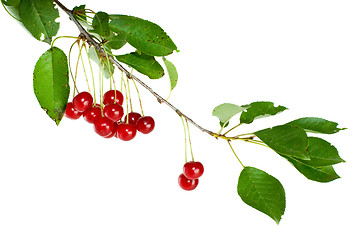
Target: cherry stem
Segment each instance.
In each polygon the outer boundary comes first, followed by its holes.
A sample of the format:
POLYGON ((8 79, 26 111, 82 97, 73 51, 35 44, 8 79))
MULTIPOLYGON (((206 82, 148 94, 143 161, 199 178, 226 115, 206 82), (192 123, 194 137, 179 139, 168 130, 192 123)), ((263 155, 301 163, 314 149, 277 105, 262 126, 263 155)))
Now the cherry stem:
POLYGON ((74 87, 75 91, 73 93, 73 97, 75 96, 76 92, 79 93, 79 92, 76 85, 76 81, 73 74, 71 64, 71 56, 72 50, 74 46, 78 41, 77 39, 71 46, 69 51, 69 55, 68 62, 70 74, 74 84, 74 87))
MULTIPOLYGON (((192 147, 191 140, 189 127, 187 119, 185 119, 187 128, 188 136, 188 141, 190 148, 192 160, 193 163, 194 161, 194 159, 192 147)), ((182 118, 183 120, 183 117, 182 118)))
POLYGON ((84 45, 85 50, 88 60, 91 73, 92 78, 93 90, 94 91, 93 95, 94 101, 94 105, 96 105, 96 92, 95 81, 94 74, 91 62, 89 55, 88 50, 86 45, 84 45))
POLYGON ((187 135, 186 126, 184 122, 184 119, 181 115, 180 117, 183 125, 184 131, 185 147, 185 161, 187 164, 187 135))
POLYGON ((138 96, 139 103, 142 115, 143 116, 145 116, 144 113, 141 99, 139 91, 136 84, 134 80, 132 78, 132 81, 134 85, 137 92, 138 96))
POLYGON ((237 155, 232 146, 229 139, 228 141, 227 139, 227 142, 229 145, 231 149, 235 156, 242 166, 244 169, 245 167, 237 155))
POLYGON ((82 49, 85 48, 85 43, 83 43, 81 47, 80 54, 81 61, 82 63, 82 67, 84 71, 84 73, 86 80, 87 86, 90 94, 91 94, 91 90, 87 75, 85 65, 83 59, 82 53, 82 49))

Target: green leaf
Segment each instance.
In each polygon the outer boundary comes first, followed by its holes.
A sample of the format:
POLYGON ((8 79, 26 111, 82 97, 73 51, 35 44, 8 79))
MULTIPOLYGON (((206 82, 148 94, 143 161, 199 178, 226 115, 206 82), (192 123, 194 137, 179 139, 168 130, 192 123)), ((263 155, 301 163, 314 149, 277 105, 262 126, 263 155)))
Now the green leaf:
POLYGON ((256 119, 262 118, 274 115, 283 111, 287 109, 286 107, 282 106, 275 107, 273 103, 271 102, 254 102, 248 105, 250 107, 243 112, 242 113, 240 117, 240 122, 243 123, 249 124, 253 122, 256 119))
POLYGON ((166 56, 178 49, 170 37, 165 33, 163 29, 156 24, 146 20, 139 18, 131 16, 121 15, 110 15, 110 29, 116 33, 125 32, 128 43, 143 53, 152 56, 166 56))
POLYGON ((245 167, 242 171, 239 177, 237 189, 238 190, 238 194, 245 203, 254 208, 262 212, 270 217, 279 225, 281 218, 285 211, 286 204, 285 191, 281 183, 277 179, 265 172, 261 170, 251 167, 245 167))
POLYGON ((19 10, 20 0, 1 0, 4 6, 11 15, 15 18, 20 21, 19 10))
POLYGON ((309 141, 308 152, 310 159, 310 161, 306 161, 306 164, 313 166, 322 166, 333 165, 338 163, 345 162, 339 155, 337 149, 332 145, 328 142, 323 139, 315 137, 309 137, 308 139, 309 141))
POLYGON ((308 138, 305 131, 301 128, 289 125, 282 125, 262 130, 253 133, 277 153, 299 158, 305 160, 310 160, 307 150, 308 144, 308 138))
POLYGON ((228 126, 229 121, 232 117, 245 110, 250 106, 239 106, 234 104, 228 103, 224 103, 220 105, 214 108, 214 109, 212 112, 212 116, 215 116, 219 118, 221 127, 222 126, 228 126))
POLYGON ((157 79, 161 78, 164 74, 164 71, 161 65, 157 62, 153 56, 150 56, 143 53, 139 54, 138 52, 132 52, 132 53, 124 55, 120 55, 116 56, 116 59, 121 62, 125 63, 139 72, 146 75, 147 76, 152 79, 157 79))
POLYGON ((96 13, 93 19, 92 24, 93 30, 90 30, 90 32, 96 33, 102 37, 107 38, 105 37, 109 37, 111 32, 110 33, 109 20, 109 16, 107 13, 103 12, 100 12, 96 13))
POLYGON ((288 124, 295 126, 301 127, 302 128, 308 132, 318 133, 329 134, 333 134, 345 129, 346 128, 337 128, 338 123, 337 123, 320 118, 310 117, 304 117, 306 118, 302 118, 289 122, 288 124))
POLYGON ((169 77, 171 89, 171 91, 176 87, 178 79, 178 73, 175 66, 174 66, 172 62, 169 61, 164 57, 162 58, 167 70, 169 77))
POLYGON ((103 76, 108 79, 113 75, 115 69, 113 65, 109 62, 107 58, 101 57, 97 51, 93 46, 91 46, 88 51, 89 58, 97 64, 100 68, 103 73, 103 76))
POLYGON ((68 100, 70 90, 69 85, 69 73, 68 68, 67 57, 61 49, 54 47, 48 50, 41 56, 37 62, 34 70, 33 81, 34 92, 40 105, 45 111, 49 117, 55 121, 58 126, 65 112, 68 100))
POLYGON ((58 9, 55 9, 55 3, 51 0, 21 0, 19 7, 19 12, 20 18, 22 22, 29 32, 38 40, 43 41, 50 44, 52 40, 52 37, 56 35, 59 29, 59 23, 55 22, 59 15, 58 9))
POLYGON ((72 9, 72 13, 77 20, 82 21, 87 21, 87 18, 85 10, 86 6, 87 5, 79 5, 81 6, 76 6, 72 9))
POLYGON ((122 32, 123 33, 119 33, 108 39, 106 37, 107 43, 106 41, 105 46, 110 48, 111 49, 117 50, 121 48, 127 43, 126 38, 126 34, 122 32))
POLYGON ((289 156, 281 155, 281 156, 285 158, 302 174, 307 178, 311 180, 319 182, 323 182, 323 183, 332 181, 336 179, 340 178, 335 171, 333 167, 334 166, 314 166, 310 165, 310 161, 304 161, 289 156))

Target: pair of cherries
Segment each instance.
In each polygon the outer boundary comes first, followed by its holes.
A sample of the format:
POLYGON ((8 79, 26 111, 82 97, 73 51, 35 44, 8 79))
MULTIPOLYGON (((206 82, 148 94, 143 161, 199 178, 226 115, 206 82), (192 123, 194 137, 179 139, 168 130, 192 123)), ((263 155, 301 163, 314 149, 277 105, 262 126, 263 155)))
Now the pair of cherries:
POLYGON ((71 119, 79 119, 82 115, 87 122, 94 124, 94 129, 96 133, 105 138, 110 138, 114 136, 122 140, 127 141, 131 140, 136 136, 136 132, 138 131, 144 134, 148 134, 154 129, 155 125, 154 119, 149 116, 142 116, 138 113, 134 112, 129 113, 125 116, 124 121, 120 121, 125 113, 122 106, 123 102, 123 96, 121 92, 117 90, 108 90, 103 97, 103 102, 104 106, 102 110, 99 104, 94 105, 92 95, 88 92, 82 92, 76 95, 73 99, 73 101, 68 103, 65 113, 65 116, 71 119))
POLYGON ((195 189, 198 185, 199 181, 198 179, 203 175, 204 169, 203 165, 199 162, 192 161, 184 164, 183 171, 183 173, 179 176, 178 181, 180 187, 185 190, 190 191, 195 189))

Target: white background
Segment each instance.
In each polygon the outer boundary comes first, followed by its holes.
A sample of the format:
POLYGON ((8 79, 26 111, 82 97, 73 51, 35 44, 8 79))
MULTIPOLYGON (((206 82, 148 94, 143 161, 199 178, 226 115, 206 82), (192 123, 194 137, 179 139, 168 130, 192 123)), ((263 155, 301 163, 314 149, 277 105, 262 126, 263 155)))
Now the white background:
MULTIPOLYGON (((95 134, 91 126, 82 119, 75 121, 64 119, 58 128, 39 106, 32 89, 32 72, 38 57, 50 47, 34 39, 4 11, 0 9, 1 49, 1 105, 0 132, 2 141, 0 148, 0 240, 35 239, 67 240, 96 239, 248 239, 336 239, 340 238, 357 239, 358 207, 358 161, 357 157, 358 109, 357 83, 359 75, 359 3, 355 1, 310 0, 222 1, 105 1, 86 1, 88 7, 96 11, 133 15, 155 22, 165 29, 181 51, 166 58, 177 66, 180 77, 170 101, 199 124, 214 131, 218 130, 218 120, 211 116, 212 109, 221 103, 228 102, 241 105, 260 100, 272 101, 290 109, 275 117, 259 120, 251 126, 243 126, 242 133, 276 125, 304 116, 315 116, 338 122, 349 130, 323 137, 336 146, 346 163, 337 165, 335 170, 343 178, 324 184, 310 181, 301 175, 287 162, 268 149, 246 143, 234 143, 235 149, 244 164, 262 169, 279 179, 286 190, 287 208, 279 227, 272 219, 244 204, 236 193, 236 186, 241 167, 224 141, 218 141, 190 126, 195 158, 204 164, 205 172, 196 191, 184 192, 176 183, 184 162, 183 128, 179 117, 166 106, 160 104, 145 90, 141 90, 146 114, 154 117, 157 125, 153 134, 137 136, 132 142, 122 142, 117 139, 103 139, 95 134)), ((168 96, 169 79, 150 80, 138 75, 163 96, 168 96)), ((62 14, 60 35, 78 35, 75 26, 62 14)), ((67 52, 72 40, 57 40, 56 44, 67 52)), ((72 9, 74 1, 64 0, 65 5, 72 9)))

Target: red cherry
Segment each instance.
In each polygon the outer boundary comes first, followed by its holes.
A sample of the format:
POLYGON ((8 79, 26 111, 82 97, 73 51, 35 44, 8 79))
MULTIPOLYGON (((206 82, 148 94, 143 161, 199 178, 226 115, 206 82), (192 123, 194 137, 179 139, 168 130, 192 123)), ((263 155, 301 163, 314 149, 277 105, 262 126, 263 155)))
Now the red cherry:
POLYGON ((111 103, 104 106, 103 112, 104 116, 115 122, 120 121, 123 116, 124 113, 123 108, 121 105, 116 105, 118 104, 111 103))
POLYGON ((148 133, 152 132, 155 126, 155 122, 153 118, 149 116, 143 116, 138 119, 136 123, 136 127, 138 131, 144 134, 148 134, 148 133))
POLYGON ((116 123, 114 123, 114 129, 112 133, 109 135, 104 137, 107 138, 117 137, 117 130, 118 124, 116 123))
POLYGON ((124 119, 124 122, 127 123, 134 125, 136 125, 137 120, 141 117, 141 114, 135 112, 131 112, 127 114, 124 119), (127 121, 128 118, 128 123, 127 121))
POLYGON ((178 179, 179 186, 183 189, 189 191, 193 190, 198 186, 199 180, 197 179, 189 179, 183 174, 181 174, 178 179))
POLYGON ((91 107, 93 103, 93 99, 92 95, 88 92, 82 92, 80 93, 74 97, 73 102, 74 108, 81 112, 83 112, 91 107))
POLYGON ((188 162, 184 164, 183 171, 184 175, 189 179, 197 179, 203 175, 204 169, 203 165, 199 162, 188 162))
POLYGON ((131 124, 121 123, 120 123, 117 128, 117 137, 122 140, 127 141, 132 140, 136 135, 136 130, 135 126, 131 124))
POLYGON ((93 124, 94 123, 101 118, 101 109, 100 107, 96 105, 86 110, 83 114, 84 119, 88 122, 93 124))
POLYGON ((106 137, 107 137, 113 133, 115 128, 115 123, 109 119, 105 117, 102 117, 94 123, 94 128, 95 132, 101 136, 106 137))
POLYGON ((75 120, 80 118, 82 114, 82 113, 75 109, 72 102, 69 102, 67 105, 65 112, 65 115, 67 118, 75 120))
POLYGON ((124 104, 123 103, 123 97, 122 93, 118 90, 110 90, 106 92, 103 97, 103 104, 105 105, 113 103, 120 105, 124 104))

